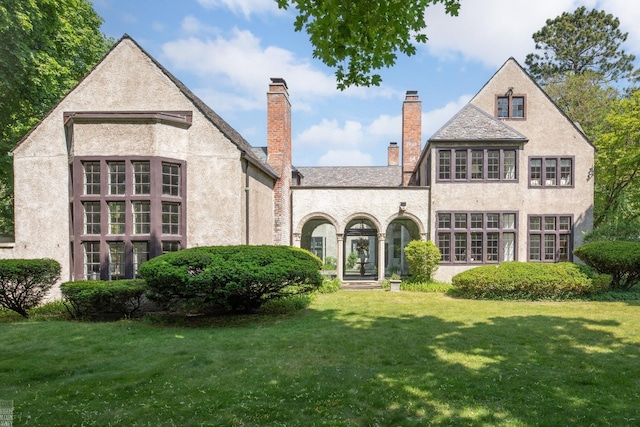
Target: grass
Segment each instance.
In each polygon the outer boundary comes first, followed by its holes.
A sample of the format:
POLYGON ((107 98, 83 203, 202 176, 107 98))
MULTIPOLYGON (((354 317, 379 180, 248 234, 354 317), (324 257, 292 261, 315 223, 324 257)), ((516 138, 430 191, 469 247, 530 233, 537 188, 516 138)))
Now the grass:
POLYGON ((440 293, 342 291, 317 296, 308 308, 291 315, 234 316, 168 325, 147 320, 96 323, 24 320, 5 317, 0 326, 0 400, 14 400, 14 424, 22 426, 200 426, 405 426, 450 425, 479 426, 638 425, 640 421, 640 309, 638 302, 509 302, 457 300, 440 293))

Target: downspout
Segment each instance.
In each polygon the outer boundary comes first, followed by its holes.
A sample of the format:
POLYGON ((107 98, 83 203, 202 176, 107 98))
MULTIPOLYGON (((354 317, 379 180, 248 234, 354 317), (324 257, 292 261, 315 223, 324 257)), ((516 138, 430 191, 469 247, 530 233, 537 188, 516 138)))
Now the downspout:
POLYGON ((250 216, 249 218, 250 210, 250 191, 249 183, 250 185, 249 176, 249 162, 246 158, 246 153, 243 151, 241 155, 243 162, 243 172, 245 176, 245 189, 244 187, 245 195, 245 244, 248 245, 250 244, 250 216))

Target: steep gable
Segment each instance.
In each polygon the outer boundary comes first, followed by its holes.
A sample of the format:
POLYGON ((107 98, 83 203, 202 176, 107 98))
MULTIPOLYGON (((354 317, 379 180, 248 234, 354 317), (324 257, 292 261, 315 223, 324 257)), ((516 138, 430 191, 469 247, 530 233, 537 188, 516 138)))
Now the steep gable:
POLYGON ((526 142, 527 138, 519 132, 471 104, 467 104, 451 119, 434 134, 428 141, 503 141, 526 142))

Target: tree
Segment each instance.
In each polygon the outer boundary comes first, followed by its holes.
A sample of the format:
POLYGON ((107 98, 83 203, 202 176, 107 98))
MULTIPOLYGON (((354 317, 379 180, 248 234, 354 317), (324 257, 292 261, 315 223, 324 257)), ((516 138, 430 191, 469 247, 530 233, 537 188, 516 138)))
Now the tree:
POLYGON ((426 43, 428 37, 421 31, 426 27, 425 12, 429 5, 443 2, 447 14, 457 16, 460 5, 460 0, 372 0, 368 1, 356 0, 277 0, 279 8, 287 9, 291 5, 299 11, 294 26, 296 31, 306 31, 314 48, 313 55, 330 67, 335 67, 338 84, 338 88, 342 90, 350 86, 363 86, 380 85, 381 76, 372 72, 376 70, 394 65, 397 58, 397 51, 410 56, 416 53, 414 42, 426 43))
POLYGON ((597 159, 595 167, 596 185, 594 227, 606 221, 625 220, 631 220, 640 218, 640 147, 640 91, 636 91, 627 99, 622 99, 615 104, 614 108, 606 118, 606 131, 597 139, 597 159))
POLYGON ((14 0, 0 2, 0 201, 0 234, 12 233, 12 197, 13 191, 11 158, 6 155, 24 135, 33 126, 91 69, 113 44, 113 40, 103 35, 99 30, 102 20, 87 0, 14 0))
POLYGON ((589 72, 605 83, 622 79, 634 79, 638 77, 633 64, 636 56, 625 53, 621 48, 622 43, 626 41, 628 33, 622 33, 619 28, 619 19, 605 12, 594 9, 588 12, 584 6, 578 8, 572 13, 565 12, 554 19, 548 19, 545 26, 533 35, 536 50, 542 50, 542 55, 535 53, 528 54, 525 61, 531 75, 539 82, 544 84, 550 79, 557 81, 559 76, 580 75, 589 72))

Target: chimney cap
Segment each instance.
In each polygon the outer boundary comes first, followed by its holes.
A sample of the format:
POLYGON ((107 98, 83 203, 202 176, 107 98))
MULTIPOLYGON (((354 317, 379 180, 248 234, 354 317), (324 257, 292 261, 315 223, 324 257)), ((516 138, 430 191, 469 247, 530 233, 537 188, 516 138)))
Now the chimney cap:
POLYGON ((287 84, 284 78, 278 77, 274 77, 270 78, 272 83, 277 84, 283 84, 286 89, 288 89, 287 84))
POLYGON ((411 95, 416 96, 418 95, 418 91, 416 90, 407 90, 406 93, 406 95, 411 95))
POLYGON ((396 142, 390 142, 390 146, 396 146, 399 144, 396 142))

